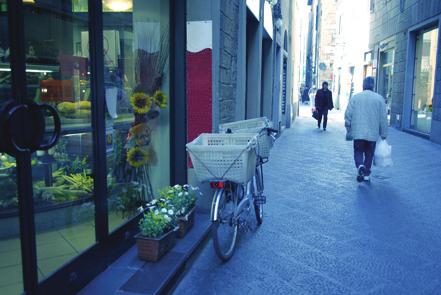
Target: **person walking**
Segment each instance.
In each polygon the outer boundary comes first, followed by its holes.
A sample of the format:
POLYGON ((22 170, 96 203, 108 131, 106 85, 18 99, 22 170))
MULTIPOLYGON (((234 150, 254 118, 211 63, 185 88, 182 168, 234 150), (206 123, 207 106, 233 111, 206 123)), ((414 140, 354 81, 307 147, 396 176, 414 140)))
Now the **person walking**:
POLYGON ((388 130, 387 115, 387 108, 383 97, 373 91, 375 82, 373 77, 366 77, 363 82, 363 91, 353 96, 349 101, 345 114, 345 126, 347 130, 347 140, 353 139, 354 155, 354 159, 357 170, 357 182, 370 181, 371 169, 375 151, 376 143, 379 138, 386 139, 388 130))
POLYGON ((323 119, 323 130, 326 131, 327 125, 328 115, 328 111, 333 109, 333 104, 332 93, 328 88, 328 81, 327 83, 326 81, 322 83, 322 89, 318 90, 315 96, 315 107, 318 113, 318 128, 320 129, 322 121, 323 119))

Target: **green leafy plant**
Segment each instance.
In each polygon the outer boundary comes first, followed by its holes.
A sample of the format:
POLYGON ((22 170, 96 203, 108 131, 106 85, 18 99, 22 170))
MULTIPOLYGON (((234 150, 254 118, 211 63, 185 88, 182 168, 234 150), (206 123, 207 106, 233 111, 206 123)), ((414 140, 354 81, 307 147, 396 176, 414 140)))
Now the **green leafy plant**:
POLYGON ((175 223, 173 218, 174 212, 171 210, 166 210, 165 208, 162 210, 150 210, 144 214, 143 218, 139 221, 139 227, 142 236, 150 238, 157 238, 175 228, 175 223))
POLYGON ((86 156, 81 159, 79 156, 77 156, 72 163, 71 167, 70 165, 70 170, 68 174, 76 173, 80 173, 84 171, 87 173, 89 170, 89 164, 88 157, 86 156))
POLYGON ((17 186, 15 180, 14 182, 14 178, 7 174, 0 174, 0 208, 4 208, 12 206, 16 206, 18 202, 17 199, 17 186))
POLYGON ((73 190, 66 186, 58 186, 54 187, 42 187, 37 190, 41 194, 41 198, 44 200, 53 202, 57 203, 61 202, 74 201, 79 199, 85 195, 87 194, 87 192, 82 190, 73 190))
POLYGON ((70 159, 69 158, 67 151, 67 140, 63 138, 61 138, 57 144, 53 149, 53 156, 57 163, 62 166, 69 166, 70 159))
POLYGON ((196 204, 197 196, 200 195, 199 189, 197 187, 193 187, 189 185, 176 185, 172 187, 167 187, 160 191, 160 196, 168 202, 176 211, 176 215, 179 217, 185 216, 187 214, 193 209, 196 204))
POLYGON ((84 191, 89 192, 89 193, 93 191, 93 187, 94 181, 93 183, 93 178, 88 175, 84 172, 83 173, 79 173, 67 175, 62 176, 64 180, 68 183, 71 189, 76 190, 80 190, 84 191))
POLYGON ((142 197, 141 193, 141 189, 138 182, 131 182, 122 185, 121 191, 116 193, 117 195, 116 200, 114 204, 114 210, 120 213, 123 218, 126 218, 134 215, 138 210, 144 203, 144 199, 142 197))
POLYGON ((0 167, 7 168, 15 168, 16 166, 16 164, 15 159, 6 154, 0 154, 0 167))

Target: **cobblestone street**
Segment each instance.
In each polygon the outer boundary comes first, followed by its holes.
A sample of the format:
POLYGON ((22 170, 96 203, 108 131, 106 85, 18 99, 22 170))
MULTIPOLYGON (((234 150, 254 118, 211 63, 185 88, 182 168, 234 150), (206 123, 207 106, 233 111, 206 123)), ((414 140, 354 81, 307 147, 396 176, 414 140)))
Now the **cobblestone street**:
POLYGON ((292 129, 287 129, 275 144, 270 161, 265 168, 265 180, 267 200, 264 224, 256 230, 242 233, 234 256, 229 262, 223 263, 216 257, 210 239, 173 293, 178 294, 441 294, 441 177, 441 146, 391 128, 388 139, 393 147, 394 166, 387 169, 374 169, 371 184, 358 184, 355 179, 356 173, 352 158, 352 142, 346 142, 341 113, 331 112, 327 132, 318 130, 312 118, 304 116, 297 120, 292 129))

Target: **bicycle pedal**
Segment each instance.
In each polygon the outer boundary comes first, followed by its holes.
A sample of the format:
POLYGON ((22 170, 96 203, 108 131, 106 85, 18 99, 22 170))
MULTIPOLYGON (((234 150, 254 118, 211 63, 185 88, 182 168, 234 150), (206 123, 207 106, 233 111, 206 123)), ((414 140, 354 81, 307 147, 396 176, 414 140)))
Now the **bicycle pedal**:
POLYGON ((262 205, 266 204, 266 196, 262 195, 258 196, 255 196, 254 199, 254 203, 257 205, 262 205))

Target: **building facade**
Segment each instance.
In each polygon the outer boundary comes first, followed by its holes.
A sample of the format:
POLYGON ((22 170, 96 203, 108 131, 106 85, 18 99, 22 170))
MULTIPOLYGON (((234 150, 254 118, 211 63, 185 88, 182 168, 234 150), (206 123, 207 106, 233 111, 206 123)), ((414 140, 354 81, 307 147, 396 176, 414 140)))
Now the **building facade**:
POLYGON ((328 82, 330 88, 333 87, 334 63, 336 35, 336 4, 334 0, 308 0, 307 3, 310 7, 309 24, 309 31, 307 47, 305 84, 307 88, 320 88, 324 81, 328 82))
POLYGON ((336 4, 334 0, 320 0, 318 4, 317 27, 318 25, 317 34, 317 40, 316 47, 317 45, 316 66, 317 66, 316 73, 317 77, 316 80, 316 84, 319 88, 324 81, 328 82, 331 90, 333 86, 333 76, 336 35, 336 4))
POLYGON ((390 124, 395 127, 430 139, 435 142, 441 143, 441 56, 439 32, 441 11, 441 2, 437 0, 392 0, 388 1, 370 0, 371 21, 370 30, 370 51, 365 55, 372 57, 372 72, 377 78, 377 91, 384 96, 389 107, 390 124))
POLYGON ((338 0, 336 3, 336 33, 333 75, 334 81, 333 86, 334 100, 334 104, 337 109, 345 110, 349 100, 353 94, 362 91, 362 82, 367 73, 368 63, 366 63, 364 58, 365 52, 369 51, 369 32, 370 28, 369 15, 369 0, 352 1, 350 0, 338 0))

